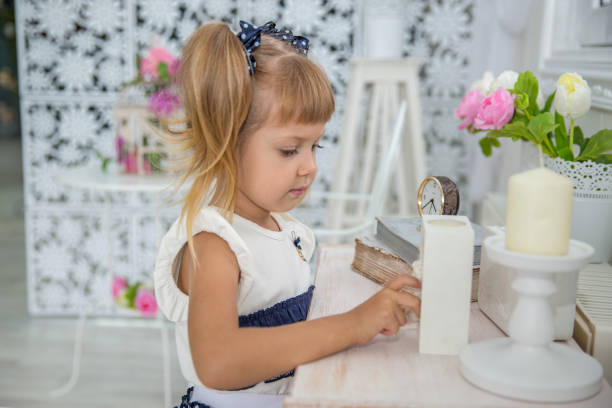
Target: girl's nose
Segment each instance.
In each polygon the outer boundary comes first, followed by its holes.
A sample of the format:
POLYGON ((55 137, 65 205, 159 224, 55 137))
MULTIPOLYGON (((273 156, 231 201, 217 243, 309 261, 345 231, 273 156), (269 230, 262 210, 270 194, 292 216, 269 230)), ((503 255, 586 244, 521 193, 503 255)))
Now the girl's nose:
POLYGON ((314 152, 306 155, 298 169, 298 176, 305 176, 316 172, 317 168, 316 160, 316 156, 314 152))

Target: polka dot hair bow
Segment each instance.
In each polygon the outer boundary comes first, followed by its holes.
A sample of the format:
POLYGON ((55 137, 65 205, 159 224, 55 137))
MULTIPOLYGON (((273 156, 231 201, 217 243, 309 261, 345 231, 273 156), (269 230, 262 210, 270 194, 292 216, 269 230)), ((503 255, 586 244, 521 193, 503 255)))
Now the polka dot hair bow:
POLYGON ((245 47, 245 55, 249 72, 253 76, 256 71, 256 62, 252 52, 260 45, 262 33, 270 36, 290 43, 295 47, 297 51, 306 55, 309 48, 309 41, 306 37, 300 36, 294 36, 290 30, 277 30, 275 23, 271 21, 261 26, 257 27, 247 22, 241 20, 240 23, 241 30, 237 35, 245 47))

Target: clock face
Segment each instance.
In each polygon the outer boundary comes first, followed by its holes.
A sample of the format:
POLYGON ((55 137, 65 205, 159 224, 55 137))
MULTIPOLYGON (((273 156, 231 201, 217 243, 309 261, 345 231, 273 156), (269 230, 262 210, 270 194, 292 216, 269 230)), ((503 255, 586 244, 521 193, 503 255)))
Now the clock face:
POLYGON ((429 215, 442 214, 442 192, 438 184, 433 180, 429 180, 425 185, 422 191, 420 204, 421 210, 423 215, 429 215))

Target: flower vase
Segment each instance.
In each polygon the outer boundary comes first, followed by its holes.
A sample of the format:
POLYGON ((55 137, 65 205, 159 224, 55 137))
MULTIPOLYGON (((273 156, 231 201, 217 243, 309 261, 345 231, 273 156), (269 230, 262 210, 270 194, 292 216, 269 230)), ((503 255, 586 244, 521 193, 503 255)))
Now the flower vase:
POLYGON ((595 251, 591 261, 595 263, 612 261, 612 164, 601 164, 590 161, 580 162, 567 161, 558 157, 554 159, 547 157, 545 163, 546 167, 562 175, 569 177, 574 182, 571 234, 573 239, 585 242, 591 245, 595 251))

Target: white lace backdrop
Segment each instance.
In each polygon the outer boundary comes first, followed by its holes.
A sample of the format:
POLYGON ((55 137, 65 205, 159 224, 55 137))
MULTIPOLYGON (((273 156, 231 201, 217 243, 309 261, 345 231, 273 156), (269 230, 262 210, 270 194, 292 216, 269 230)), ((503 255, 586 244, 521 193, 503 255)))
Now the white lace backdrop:
MULTIPOLYGON (((163 45, 178 54, 184 41, 197 26, 211 20, 227 21, 235 29, 240 18, 260 24, 272 19, 311 39, 311 54, 326 70, 334 86, 338 109, 328 127, 319 159, 318 189, 329 189, 337 147, 337 136, 349 73, 347 62, 354 53, 354 33, 361 29, 356 18, 356 0, 257 0, 213 0, 187 1, 153 0, 25 0, 17 2, 17 19, 23 142, 28 292, 29 311, 34 315, 68 315, 77 313, 82 305, 96 301, 96 314, 113 315, 109 284, 110 270, 129 279, 150 280, 160 235, 155 229, 153 197, 143 194, 112 193, 108 196, 92 191, 64 188, 53 177, 60 170, 97 162, 94 148, 108 156, 113 156, 113 131, 112 106, 122 83, 133 78, 136 72, 135 57, 155 44, 163 45), (113 265, 106 259, 110 249, 113 265)), ((423 118, 430 174, 449 175, 463 188, 467 183, 465 134, 459 132, 452 113, 471 79, 469 69, 474 0, 406 1, 404 55, 424 57, 425 62, 421 70, 423 118)), ((162 210, 164 229, 177 215, 176 207, 162 210)), ((306 222, 320 222, 320 212, 315 207, 306 222)))

